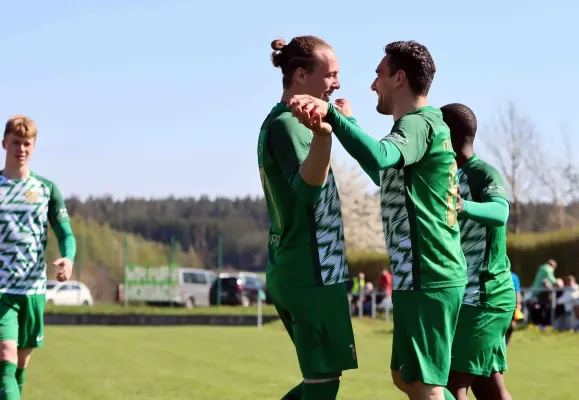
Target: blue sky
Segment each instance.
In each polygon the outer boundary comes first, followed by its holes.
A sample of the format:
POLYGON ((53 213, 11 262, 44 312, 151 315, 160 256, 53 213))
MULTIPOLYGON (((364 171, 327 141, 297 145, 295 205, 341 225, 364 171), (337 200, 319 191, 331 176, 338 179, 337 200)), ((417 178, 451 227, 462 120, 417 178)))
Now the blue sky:
MULTIPOLYGON (((476 112, 480 125, 487 125, 511 99, 521 112, 532 118, 554 152, 562 149, 557 137, 561 125, 575 134, 571 145, 579 150, 579 124, 574 95, 579 91, 579 54, 577 50, 579 3, 568 1, 534 2, 490 0, 484 3, 415 1, 394 6, 378 1, 291 2, 233 1, 200 2, 181 0, 71 0, 3 2, 0 6, 0 48, 3 54, 0 70, 0 119, 20 112, 34 117, 39 127, 39 140, 32 164, 34 171, 55 181, 65 194, 161 197, 166 196, 239 196, 261 194, 256 158, 256 144, 260 123, 281 96, 281 75, 270 63, 270 41, 309 33, 323 38, 334 47, 340 60, 342 89, 334 96, 348 98, 361 125, 373 136, 384 137, 392 126, 392 119, 375 112, 376 96, 369 88, 385 45, 391 41, 414 39, 423 43, 432 51, 438 70, 430 96, 431 105, 439 106, 451 102, 464 102, 476 112)), ((338 143, 334 152, 338 161, 352 163, 338 143)))

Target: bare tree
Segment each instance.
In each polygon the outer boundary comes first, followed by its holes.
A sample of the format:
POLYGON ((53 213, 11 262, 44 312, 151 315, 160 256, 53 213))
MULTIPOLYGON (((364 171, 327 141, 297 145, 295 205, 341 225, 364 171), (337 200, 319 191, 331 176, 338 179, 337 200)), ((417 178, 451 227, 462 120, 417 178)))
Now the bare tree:
POLYGON ((579 165, 573 154, 569 131, 563 129, 563 142, 565 150, 565 158, 562 177, 566 183, 568 201, 572 202, 579 202, 579 165))
POLYGON ((533 182, 534 174, 528 169, 529 163, 529 157, 533 151, 534 143, 536 143, 536 130, 532 121, 528 118, 519 114, 513 102, 510 102, 505 111, 501 112, 497 120, 483 136, 483 142, 490 151, 503 175, 511 197, 512 226, 515 233, 519 233, 521 220, 520 209, 521 201, 525 198, 533 182))
POLYGON ((539 189, 541 193, 547 196, 554 209, 554 213, 549 212, 549 225, 556 230, 562 228, 566 225, 567 219, 565 204, 566 191, 565 182, 561 173, 560 166, 553 165, 553 161, 549 159, 545 144, 540 135, 536 135, 532 140, 528 157, 525 161, 529 169, 540 184, 539 189))
POLYGON ((554 213, 549 213, 549 224, 551 229, 560 229, 572 226, 576 223, 576 219, 570 212, 568 206, 574 199, 576 195, 577 177, 576 167, 573 160, 569 136, 567 130, 561 129, 561 137, 564 145, 566 157, 554 159, 549 156, 549 148, 551 144, 545 143, 542 138, 547 137, 551 143, 554 139, 553 135, 537 135, 533 139, 530 155, 527 159, 529 170, 532 171, 537 180, 540 185, 541 191, 547 195, 554 209, 554 213))
POLYGON ((364 179, 364 174, 359 166, 348 167, 343 164, 339 164, 333 160, 332 168, 338 188, 342 210, 346 243, 348 250, 359 251, 370 251, 385 252, 385 241, 382 227, 379 194, 371 194, 368 189, 368 185, 364 179))

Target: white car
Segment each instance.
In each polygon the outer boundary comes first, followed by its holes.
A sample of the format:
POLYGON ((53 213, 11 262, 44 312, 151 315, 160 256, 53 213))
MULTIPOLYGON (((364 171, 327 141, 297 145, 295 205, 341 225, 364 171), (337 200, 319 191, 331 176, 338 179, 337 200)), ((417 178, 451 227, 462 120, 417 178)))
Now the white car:
POLYGON ((46 288, 46 302, 50 304, 61 305, 93 305, 93 299, 89 289, 82 282, 74 281, 59 282, 54 280, 48 280, 46 288))

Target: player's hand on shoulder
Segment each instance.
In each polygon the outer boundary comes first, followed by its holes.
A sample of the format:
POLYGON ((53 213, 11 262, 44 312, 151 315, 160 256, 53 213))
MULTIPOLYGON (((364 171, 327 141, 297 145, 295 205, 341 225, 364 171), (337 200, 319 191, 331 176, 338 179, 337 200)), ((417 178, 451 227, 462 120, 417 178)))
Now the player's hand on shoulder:
POLYGON ((63 257, 64 258, 59 258, 53 262, 53 266, 60 267, 56 274, 56 279, 60 282, 66 281, 71 278, 73 265, 71 260, 63 257))
POLYGON ((351 105, 347 99, 336 99, 334 106, 343 116, 347 117, 351 117, 353 116, 353 112, 351 106, 351 105))

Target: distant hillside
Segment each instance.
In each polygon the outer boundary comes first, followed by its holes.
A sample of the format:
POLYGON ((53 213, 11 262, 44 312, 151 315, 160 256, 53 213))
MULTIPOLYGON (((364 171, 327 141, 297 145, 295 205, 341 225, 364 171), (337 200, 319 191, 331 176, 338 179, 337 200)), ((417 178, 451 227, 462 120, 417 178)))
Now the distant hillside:
POLYGON ((269 220, 264 199, 248 197, 231 199, 219 198, 212 200, 205 197, 197 198, 170 198, 155 200, 132 198, 121 201, 116 201, 107 197, 89 199, 83 202, 75 198, 68 199, 66 203, 71 215, 92 219, 102 223, 107 223, 115 230, 137 234, 147 239, 167 244, 174 238, 184 250, 193 249, 203 260, 205 265, 213 267, 217 264, 218 238, 220 231, 223 235, 223 265, 245 270, 264 270, 267 262, 267 234, 269 227, 269 220))
MULTIPOLYGON (((223 265, 245 270, 264 271, 267 263, 267 233, 269 229, 269 220, 265 202, 262 197, 247 197, 241 198, 217 198, 213 200, 206 197, 194 198, 177 198, 151 199, 133 198, 117 201, 109 197, 96 197, 82 201, 76 198, 71 198, 66 201, 70 214, 108 224, 115 230, 137 234, 147 239, 167 244, 174 238, 184 249, 194 249, 203 260, 205 265, 213 267, 217 264, 218 241, 219 232, 223 232, 223 265)), ((521 232, 542 232, 560 229, 553 222, 558 214, 557 210, 552 204, 521 204, 521 232)), ((570 216, 576 216, 579 223, 579 203, 573 203, 567 207, 566 213, 570 216)), ((341 195, 349 192, 342 186, 341 195)), ((379 216, 375 217, 379 225, 379 216)))
MULTIPOLYGON (((100 300, 113 300, 116 296, 118 284, 123 278, 123 274, 124 240, 128 237, 128 261, 151 265, 167 265, 170 260, 170 246, 144 239, 138 235, 121 233, 112 229, 106 224, 101 224, 91 219, 84 219, 76 215, 72 220, 72 226, 77 242, 77 267, 73 279, 77 278, 76 273, 80 267, 81 280, 90 287, 94 297, 100 300)), ((200 257, 191 249, 185 252, 177 244, 176 249, 176 261, 180 266, 195 267, 203 266, 200 257)), ((47 259, 49 279, 54 279, 54 271, 51 262, 59 256, 58 247, 54 234, 50 230, 47 252, 47 259)))

